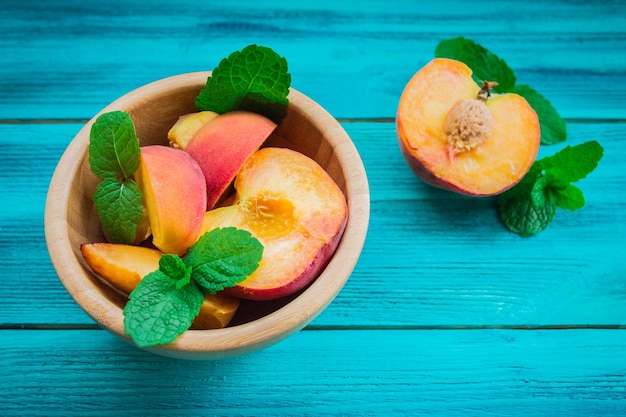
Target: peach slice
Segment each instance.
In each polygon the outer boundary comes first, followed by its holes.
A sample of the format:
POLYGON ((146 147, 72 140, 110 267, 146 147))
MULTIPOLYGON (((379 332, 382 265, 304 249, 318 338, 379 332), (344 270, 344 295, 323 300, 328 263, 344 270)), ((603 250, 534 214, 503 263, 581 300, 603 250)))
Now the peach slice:
POLYGON ((237 173, 247 158, 259 148, 276 127, 276 123, 259 114, 246 111, 235 111, 222 114, 205 124, 193 137, 185 149, 198 163, 206 179, 207 210, 212 209, 227 192, 237 173))
POLYGON ((436 57, 415 74, 406 86, 400 98, 396 120, 397 137, 402 155, 415 174, 431 185, 469 196, 487 196, 501 193, 519 182, 531 167, 536 158, 540 142, 540 127, 537 115, 530 105, 520 95, 509 93, 500 95, 490 94, 490 89, 494 83, 484 83, 482 90, 472 78, 471 68, 459 61, 436 57))
POLYGON ((340 241, 347 219, 347 204, 343 193, 330 176, 313 160, 293 150, 268 147, 255 152, 245 163, 235 179, 236 198, 233 205, 221 207, 207 212, 204 217, 203 232, 219 227, 233 226, 250 231, 264 246, 263 258, 256 271, 236 286, 228 288, 224 291, 238 297, 256 300, 270 300, 292 294, 303 288, 319 275, 331 258, 340 241))
POLYGON ((218 113, 211 111, 201 111, 180 116, 177 121, 168 132, 168 137, 169 145, 175 148, 184 150, 194 135, 198 132, 201 127, 211 120, 218 116, 218 113))
MULTIPOLYGON (((159 269, 159 260, 162 254, 159 250, 145 247, 110 243, 91 243, 81 245, 81 252, 86 262, 95 273, 118 290, 127 295, 131 293, 144 276, 159 269)), ((211 329, 227 327, 239 306, 240 302, 238 298, 232 297, 222 292, 214 294, 206 294, 199 313, 193 323, 192 328, 199 329, 211 329)))
POLYGON ((163 252, 182 255, 199 237, 206 205, 206 186, 204 177, 200 168, 192 157, 184 151, 160 145, 142 146, 141 151, 140 167, 135 174, 136 181, 143 194, 144 206, 148 213, 153 244, 163 252))

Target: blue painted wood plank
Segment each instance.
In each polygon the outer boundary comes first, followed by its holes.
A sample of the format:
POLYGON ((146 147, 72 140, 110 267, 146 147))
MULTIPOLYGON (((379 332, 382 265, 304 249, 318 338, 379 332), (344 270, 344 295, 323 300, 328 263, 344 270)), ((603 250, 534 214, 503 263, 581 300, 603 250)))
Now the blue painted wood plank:
POLYGON ((476 1, 442 0, 426 4, 409 0, 359 2, 358 9, 350 2, 324 1, 306 4, 289 0, 251 1, 219 4, 187 0, 146 2, 126 1, 118 7, 110 7, 97 2, 69 0, 42 3, 22 0, 3 2, 0 21, 0 119, 88 118, 120 95, 156 79, 187 72, 213 69, 222 57, 251 43, 260 43, 272 47, 288 59, 293 77, 292 86, 310 96, 339 118, 367 118, 394 117, 401 91, 410 77, 433 56, 434 48, 441 39, 466 35, 496 52, 515 69, 519 82, 531 85, 546 96, 567 118, 626 118, 626 88, 623 82, 626 66, 623 50, 626 43, 626 3, 610 1, 584 2, 558 1, 476 1))
POLYGON ((52 331, 0 330, 0 402, 5 416, 22 412, 30 415, 129 415, 248 415, 263 416, 286 415, 386 415, 485 416, 622 415, 626 410, 626 331, 588 330, 547 331, 464 330, 452 331, 302 331, 272 347, 246 356, 211 362, 190 362, 155 356, 137 349, 101 330, 52 331))
MULTIPOLYGON (((587 198, 587 206, 578 212, 560 212, 547 230, 532 238, 523 239, 506 231, 497 218, 493 199, 469 199, 429 187, 414 176, 401 158, 396 142, 393 123, 343 123, 361 153, 370 180, 372 209, 369 233, 362 255, 350 280, 329 308, 312 323, 317 326, 427 326, 626 325, 625 255, 626 229, 622 216, 626 209, 626 181, 621 173, 626 150, 623 145, 626 129, 623 123, 578 123, 569 125, 571 145, 597 138, 604 146, 607 153, 596 171, 579 183, 587 198)), ((76 124, 26 125, 0 125, 0 149, 4 150, 0 165, 0 276, 14 278, 2 281, 4 301, 0 305, 0 324, 15 326, 54 325, 79 325, 93 323, 73 302, 61 285, 49 261, 43 234, 43 207, 47 185, 57 160, 80 126, 76 124)), ((541 150, 542 156, 555 152, 559 147, 548 147, 541 150)))

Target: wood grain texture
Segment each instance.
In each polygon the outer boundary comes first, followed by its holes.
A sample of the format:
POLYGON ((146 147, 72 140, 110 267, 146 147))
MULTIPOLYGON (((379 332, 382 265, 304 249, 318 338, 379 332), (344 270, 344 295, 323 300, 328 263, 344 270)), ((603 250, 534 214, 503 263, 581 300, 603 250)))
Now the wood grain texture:
POLYGON ((187 72, 212 70, 222 57, 251 43, 260 43, 273 48, 288 59, 294 87, 310 96, 338 118, 367 118, 394 117, 400 92, 410 77, 431 58, 438 41, 447 38, 467 35, 500 55, 514 68, 519 82, 530 85, 542 93, 568 118, 626 118, 626 89, 623 82, 626 64, 619 54, 626 38, 626 3, 618 1, 573 2, 569 1, 474 1, 471 5, 459 0, 444 0, 427 4, 406 0, 360 2, 357 9, 351 2, 319 1, 313 5, 289 0, 245 1, 234 4, 182 0, 175 3, 163 0, 148 3, 136 0, 119 2, 116 6, 77 0, 47 2, 4 0, 0 16, 0 109, 0 119, 77 118, 87 119, 116 98, 140 86, 158 79, 187 72))
POLYGON ((306 416, 329 415, 389 416, 394 415, 479 416, 553 416, 621 415, 625 412, 626 384, 626 331, 587 330, 535 331, 478 330, 472 331, 352 331, 347 338, 344 331, 303 331, 268 349, 236 358, 210 362, 191 362, 158 357, 138 350, 100 330, 71 331, 0 331, 0 350, 4 365, 0 369, 0 401, 4 415, 85 415, 113 416, 122 415, 249 415, 262 416, 291 415, 306 416))
MULTIPOLYGON (((605 155, 597 170, 578 184, 585 192, 588 206, 577 212, 560 211, 547 230, 532 238, 523 239, 506 231, 498 220, 493 199, 474 199, 462 197, 426 186, 412 174, 400 156, 392 123, 343 123, 344 127, 355 142, 368 172, 372 204, 370 228, 363 252, 349 281, 336 299, 313 323, 317 326, 367 326, 622 325, 626 324, 626 273, 623 262, 626 229, 622 220, 626 205, 623 196, 626 184, 621 172, 626 151, 621 144, 626 134, 626 125, 619 123, 574 123, 569 125, 569 143, 574 144, 595 138, 604 145, 605 155)), ((0 304, 0 323, 14 327, 41 325, 81 325, 92 323, 67 295, 50 264, 43 236, 43 196, 57 160, 80 126, 71 124, 46 125, 0 125, 0 147, 5 151, 0 172, 0 240, 3 249, 0 253, 0 272, 1 276, 20 277, 20 286, 3 282, 4 302, 0 304)), ((541 148, 541 155, 552 154, 562 146, 541 148)))

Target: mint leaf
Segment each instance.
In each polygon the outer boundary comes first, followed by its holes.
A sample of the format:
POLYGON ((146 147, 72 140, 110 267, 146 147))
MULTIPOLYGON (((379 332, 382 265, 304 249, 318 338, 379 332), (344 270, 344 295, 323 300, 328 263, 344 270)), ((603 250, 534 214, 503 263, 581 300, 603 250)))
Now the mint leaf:
POLYGON ((213 294, 225 288, 233 286, 242 281, 256 270, 262 257, 263 245, 247 231, 231 227, 215 229, 204 234, 190 249, 183 259, 187 265, 192 268, 192 279, 207 292, 213 294))
POLYGON ((179 289, 191 282, 191 270, 177 254, 163 254, 159 261, 159 270, 164 273, 172 279, 176 281, 176 288, 179 289))
POLYGON ((129 178, 139 167, 140 157, 139 142, 136 136, 134 125, 129 115, 121 111, 113 111, 99 116, 90 129, 89 160, 91 169, 100 179, 112 178, 120 176, 125 179, 129 178))
POLYGON ((585 199, 582 191, 576 186, 569 184, 565 188, 557 189, 551 189, 550 191, 555 198, 557 207, 560 208, 574 211, 584 207, 585 203, 585 199))
POLYGON ((523 179, 516 185, 499 196, 498 203, 500 217, 504 224, 509 230, 522 236, 529 236, 545 229, 552 220, 557 208, 572 210, 578 210, 586 204, 582 190, 570 184, 583 178, 596 168, 603 154, 603 149, 597 141, 591 141, 575 146, 568 146, 555 154, 536 161, 523 179))
POLYGON ((196 99, 196 105, 199 111, 205 110, 214 111, 220 114, 235 110, 244 110, 256 112, 265 116, 278 123, 285 117, 288 103, 288 96, 291 77, 289 73, 286 59, 280 56, 270 48, 253 44, 233 53, 221 61, 208 78, 206 85, 200 92, 196 99))
POLYGON ((544 199, 542 205, 535 205, 532 198, 522 195, 518 195, 514 197, 499 203, 499 214, 505 226, 511 231, 523 237, 527 237, 535 234, 545 229, 553 219, 556 211, 556 206, 552 203, 550 199, 544 199))
POLYGON ((551 145, 565 141, 567 136, 566 123, 549 101, 537 91, 526 85, 517 84, 510 92, 518 94, 526 99, 530 106, 534 109, 538 116, 541 130, 541 143, 545 145, 551 145))
POLYGON ((141 217, 143 208, 142 203, 142 194, 134 181, 129 179, 121 181, 116 178, 105 178, 97 187, 93 198, 100 220, 102 228, 109 241, 116 243, 130 244, 134 241, 136 234, 136 229, 141 217))
POLYGON ((142 347, 166 344, 173 341, 190 327, 199 310, 204 298, 202 293, 193 282, 178 288, 176 280, 171 278, 162 271, 158 270, 145 276, 129 296, 129 300, 124 309, 124 321, 125 331, 138 346, 142 347))
POLYGON ((496 55, 477 43, 469 39, 462 37, 458 37, 442 41, 438 44, 435 50, 435 57, 448 58, 463 62, 472 69, 473 73, 472 77, 481 86, 483 81, 497 81, 499 85, 492 90, 498 93, 508 92, 512 90, 516 82, 516 78, 513 71, 505 62, 496 55))
POLYGON ((549 172, 551 176, 566 182, 575 182, 584 178, 596 168, 603 155, 604 151, 600 143, 594 140, 574 146, 568 146, 551 156, 545 157, 535 163, 538 169, 549 172))

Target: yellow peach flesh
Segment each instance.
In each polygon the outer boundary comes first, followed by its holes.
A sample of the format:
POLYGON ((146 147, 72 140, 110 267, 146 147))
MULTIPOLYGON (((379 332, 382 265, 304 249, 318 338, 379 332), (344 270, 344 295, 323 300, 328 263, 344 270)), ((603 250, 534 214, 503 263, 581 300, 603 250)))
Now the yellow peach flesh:
POLYGON ((184 150, 195 134, 208 122, 218 116, 218 113, 211 111, 202 111, 194 113, 188 114, 181 116, 168 132, 167 136, 170 146, 184 150))
MULTIPOLYGON (((127 295, 131 293, 144 276, 159 269, 159 262, 162 252, 156 249, 138 246, 107 243, 91 243, 81 245, 81 252, 89 267, 100 277, 118 290, 127 295)), ((220 292, 216 294, 206 294, 199 313, 193 322, 192 329, 208 329, 221 328, 228 325, 240 304, 239 299, 220 292)))

